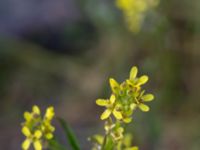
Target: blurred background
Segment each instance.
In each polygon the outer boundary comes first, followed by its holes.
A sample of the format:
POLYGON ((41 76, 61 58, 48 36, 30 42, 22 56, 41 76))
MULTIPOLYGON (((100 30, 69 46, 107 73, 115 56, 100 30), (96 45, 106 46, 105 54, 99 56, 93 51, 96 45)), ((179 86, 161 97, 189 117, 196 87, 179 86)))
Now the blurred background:
MULTIPOLYGON (((0 7, 0 150, 20 150, 24 138, 21 132, 21 122, 23 122, 23 111, 31 111, 32 105, 36 104, 43 109, 54 104, 57 116, 63 117, 72 126, 80 141, 83 150, 90 149, 91 145, 86 138, 97 133, 103 133, 103 122, 98 119, 103 109, 95 105, 95 99, 100 98, 107 98, 110 94, 108 80, 110 76, 120 82, 129 76, 129 69, 135 65, 139 68, 139 75, 146 74, 151 78, 145 87, 148 91, 155 94, 155 101, 150 103, 151 111, 147 113, 137 111, 135 116, 134 123, 128 126, 130 132, 134 134, 134 145, 138 145, 141 150, 200 150, 200 144, 200 45, 200 0, 166 0, 161 0, 157 6, 143 10, 139 18, 140 22, 131 22, 137 24, 137 30, 131 30, 125 11, 117 5, 115 0, 9 0, 0 0, 0 7)), ((62 131, 55 121, 57 127, 56 134, 61 141, 65 141, 62 131)))

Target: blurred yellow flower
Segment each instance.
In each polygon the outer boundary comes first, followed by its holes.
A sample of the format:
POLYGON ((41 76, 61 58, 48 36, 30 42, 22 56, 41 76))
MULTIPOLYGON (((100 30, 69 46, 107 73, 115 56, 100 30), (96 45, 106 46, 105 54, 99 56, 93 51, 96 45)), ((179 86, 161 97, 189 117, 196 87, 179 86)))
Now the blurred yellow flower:
POLYGON ((136 33, 140 31, 141 26, 144 19, 145 13, 150 9, 158 5, 159 4, 159 0, 116 0, 116 5, 123 13, 125 20, 130 31, 134 32, 136 33))
POLYGON ((25 112, 24 115, 25 122, 22 125, 22 132, 26 138, 22 144, 22 148, 23 150, 27 150, 29 149, 31 144, 33 144, 34 149, 37 150, 42 150, 42 145, 44 141, 53 138, 53 133, 55 129, 51 124, 51 122, 54 116, 54 108, 52 107, 47 108, 46 112, 43 118, 42 118, 40 114, 40 110, 38 106, 34 105, 32 108, 32 112, 25 112))

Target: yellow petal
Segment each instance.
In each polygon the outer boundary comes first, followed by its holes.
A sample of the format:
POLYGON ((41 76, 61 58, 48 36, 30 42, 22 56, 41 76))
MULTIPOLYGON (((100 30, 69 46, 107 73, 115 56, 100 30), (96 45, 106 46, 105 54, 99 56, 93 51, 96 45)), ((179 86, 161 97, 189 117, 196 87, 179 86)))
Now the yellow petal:
POLYGON ((31 133, 28 127, 27 126, 23 126, 25 127, 22 127, 22 133, 27 137, 28 137, 32 134, 31 133))
POLYGON ((30 146, 31 142, 31 140, 30 139, 26 139, 22 144, 22 149, 24 150, 28 150, 30 146))
POLYGON ((145 84, 148 80, 148 76, 144 75, 140 77, 137 82, 137 85, 141 85, 145 84))
POLYGON ((53 118, 55 114, 54 111, 54 107, 50 106, 52 107, 48 107, 45 114, 45 118, 48 120, 52 120, 52 118, 53 118))
POLYGON ((113 111, 113 115, 114 115, 116 119, 121 120, 123 118, 121 112, 116 110, 115 108, 113 111))
POLYGON ((97 99, 96 102, 97 105, 102 106, 107 106, 109 101, 107 100, 101 99, 97 99))
POLYGON ((126 82, 128 85, 133 87, 134 86, 134 82, 130 80, 127 79, 126 82))
POLYGON ((142 100, 147 101, 152 101, 154 99, 154 95, 150 94, 145 94, 147 95, 143 95, 141 98, 142 100))
POLYGON ((32 109, 33 113, 37 114, 38 116, 40 114, 40 110, 38 106, 34 105, 32 109))
POLYGON ((123 121, 126 123, 130 123, 132 120, 132 118, 130 117, 126 117, 128 118, 123 118, 123 121))
POLYGON ((119 84, 116 82, 118 81, 116 81, 112 78, 110 78, 109 83, 110 81, 110 86, 112 90, 114 93, 117 92, 118 87, 119 89, 119 84))
POLYGON ((40 141, 38 140, 37 140, 33 142, 33 147, 34 145, 35 150, 42 150, 42 145, 40 141))
POLYGON ((110 115, 111 114, 111 110, 110 109, 106 109, 102 114, 101 116, 101 120, 107 119, 110 115))
POLYGON ((54 128, 48 120, 46 121, 44 121, 44 125, 41 126, 42 131, 46 131, 44 130, 48 129, 48 131, 53 132, 55 131, 55 126, 54 128))
POLYGON ((34 133, 34 137, 37 139, 41 138, 42 134, 43 133, 39 130, 36 130, 34 133))
POLYGON ((130 80, 134 80, 136 78, 138 71, 137 67, 135 65, 133 68, 132 66, 130 73, 130 78, 129 76, 130 80))
POLYGON ((143 111, 146 112, 150 110, 149 106, 146 105, 141 103, 141 105, 140 103, 138 107, 143 111))
POLYGON ((48 133, 44 136, 47 137, 45 138, 49 140, 53 138, 53 134, 52 133, 48 133))
POLYGON ((112 94, 110 98, 110 103, 113 104, 114 104, 116 99, 115 95, 112 94))
POLYGON ((30 121, 32 118, 32 117, 31 113, 27 112, 25 112, 24 115, 24 117, 26 121, 30 121))
POLYGON ((132 103, 130 106, 131 110, 135 110, 137 106, 135 103, 132 103))

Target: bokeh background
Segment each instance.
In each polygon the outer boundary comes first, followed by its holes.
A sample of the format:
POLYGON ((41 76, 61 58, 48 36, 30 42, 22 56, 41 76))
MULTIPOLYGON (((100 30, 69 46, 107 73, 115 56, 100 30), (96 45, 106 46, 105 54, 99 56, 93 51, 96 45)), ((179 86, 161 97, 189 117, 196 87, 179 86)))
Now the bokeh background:
MULTIPOLYGON (((103 122, 98 118, 103 109, 95 105, 95 100, 100 97, 105 98, 109 96, 110 92, 108 81, 109 77, 113 77, 119 82, 128 77, 130 68, 134 65, 139 66, 139 75, 146 74, 151 78, 145 88, 150 92, 155 94, 156 99, 150 105, 152 110, 148 113, 136 112, 134 122, 129 127, 129 131, 134 134, 134 144, 139 146, 141 150, 200 150, 200 45, 200 0, 161 0, 158 6, 145 12, 145 16, 139 32, 133 32, 128 29, 122 11, 117 8, 114 0, 8 0, 0 0, 0 7, 0 150, 21 150, 20 145, 24 138, 21 133, 21 122, 23 122, 23 112, 31 109, 32 105, 37 104, 43 110, 50 105, 54 105, 57 116, 63 117, 72 126, 80 141, 83 150, 90 149, 91 145, 86 138, 96 133, 103 133, 103 122)), ((56 135, 63 143, 65 140, 62 131, 55 121, 57 127, 56 135)))

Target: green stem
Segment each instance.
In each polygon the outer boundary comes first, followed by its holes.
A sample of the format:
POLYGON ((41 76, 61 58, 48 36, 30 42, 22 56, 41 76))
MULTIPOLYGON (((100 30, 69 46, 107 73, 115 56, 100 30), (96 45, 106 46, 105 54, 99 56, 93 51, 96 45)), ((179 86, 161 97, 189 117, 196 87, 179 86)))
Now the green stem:
POLYGON ((104 150, 107 142, 107 138, 108 134, 107 133, 104 137, 103 143, 101 149, 102 150, 104 150))
MULTIPOLYGON (((110 130, 109 132, 105 134, 103 141, 103 143, 101 149, 102 150, 104 150, 107 143, 107 138, 110 133, 110 130)), ((112 118, 110 117, 109 116, 108 120, 112 125, 112 118)))

